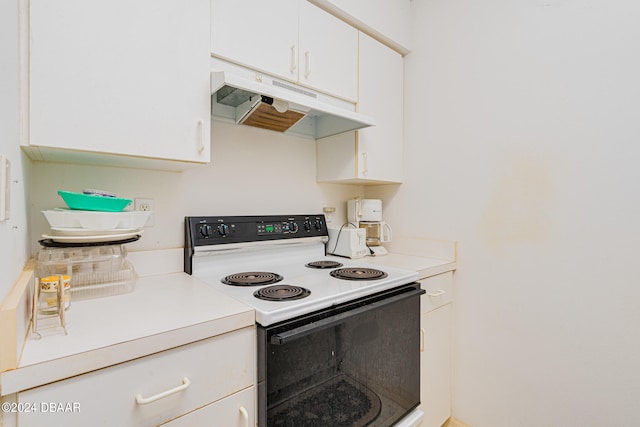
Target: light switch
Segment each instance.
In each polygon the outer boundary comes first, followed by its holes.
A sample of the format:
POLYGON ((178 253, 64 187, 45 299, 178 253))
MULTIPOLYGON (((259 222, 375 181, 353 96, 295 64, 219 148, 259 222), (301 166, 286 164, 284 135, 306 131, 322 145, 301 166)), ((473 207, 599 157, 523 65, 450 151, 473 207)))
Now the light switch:
POLYGON ((0 222, 8 220, 10 215, 10 163, 8 159, 4 155, 0 155, 0 222))

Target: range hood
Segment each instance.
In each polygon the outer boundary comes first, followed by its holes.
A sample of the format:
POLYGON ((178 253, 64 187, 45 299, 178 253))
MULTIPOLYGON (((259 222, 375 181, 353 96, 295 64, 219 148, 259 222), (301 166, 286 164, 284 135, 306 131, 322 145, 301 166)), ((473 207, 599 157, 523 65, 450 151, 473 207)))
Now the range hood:
POLYGON ((267 75, 213 58, 211 75, 212 107, 212 115, 214 119, 266 129, 311 139, 317 139, 349 131, 365 128, 375 124, 373 119, 354 111, 355 107, 353 103, 325 95, 267 75))

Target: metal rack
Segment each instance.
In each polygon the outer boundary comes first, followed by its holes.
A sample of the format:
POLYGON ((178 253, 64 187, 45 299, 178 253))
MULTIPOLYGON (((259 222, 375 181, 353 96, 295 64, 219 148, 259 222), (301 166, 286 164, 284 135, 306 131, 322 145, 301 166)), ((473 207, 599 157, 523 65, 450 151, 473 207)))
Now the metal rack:
POLYGON ((35 288, 33 293, 32 330, 36 337, 42 337, 41 331, 45 329, 60 328, 67 335, 67 310, 73 301, 105 297, 133 291, 137 279, 137 275, 131 263, 126 260, 126 247, 121 244, 72 247, 43 247, 39 252, 36 259, 36 269, 35 288), (54 280, 57 276, 57 291, 55 297, 43 295, 42 279, 54 280), (70 281, 70 286, 66 290, 64 284, 65 280, 70 281))

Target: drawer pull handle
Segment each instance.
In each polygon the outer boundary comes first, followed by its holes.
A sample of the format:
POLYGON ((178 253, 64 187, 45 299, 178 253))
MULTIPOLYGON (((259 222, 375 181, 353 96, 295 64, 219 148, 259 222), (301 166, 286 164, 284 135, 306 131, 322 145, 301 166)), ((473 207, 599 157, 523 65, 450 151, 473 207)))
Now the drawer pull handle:
POLYGON ((445 291, 443 290, 438 290, 438 291, 433 293, 427 292, 427 295, 430 297, 437 297, 441 296, 445 294, 445 291))
POLYGON ((242 406, 240 406, 239 410, 241 414, 244 421, 244 425, 245 427, 249 427, 249 416, 247 410, 242 406))
POLYGON ((146 398, 141 395, 142 394, 137 394, 135 398, 137 403, 140 405, 144 405, 158 400, 173 394, 177 393, 186 389, 190 386, 190 380, 185 376, 182 380, 183 384, 174 388, 146 398))

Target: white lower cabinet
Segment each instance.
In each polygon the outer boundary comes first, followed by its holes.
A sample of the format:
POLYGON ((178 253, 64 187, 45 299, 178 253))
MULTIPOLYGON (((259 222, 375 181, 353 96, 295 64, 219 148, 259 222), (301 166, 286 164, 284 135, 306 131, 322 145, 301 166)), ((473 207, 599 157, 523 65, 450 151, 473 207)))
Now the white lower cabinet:
POLYGON ((421 382, 421 403, 420 408, 425 414, 421 427, 440 427, 451 416, 452 330, 452 300, 453 272, 447 272, 421 281, 422 288, 428 292, 421 297, 421 382))
POLYGON ((255 410, 254 388, 256 379, 255 342, 255 326, 242 329, 71 378, 18 393, 17 404, 35 404, 36 411, 18 414, 18 427, 63 425, 67 427, 104 426, 156 426, 175 419, 176 425, 206 425, 245 426, 239 406, 244 407, 251 425, 255 410), (206 424, 191 423, 181 424, 178 417, 184 416, 196 420, 209 413, 216 415, 206 424), (215 424, 216 419, 228 419, 234 422, 215 424))

